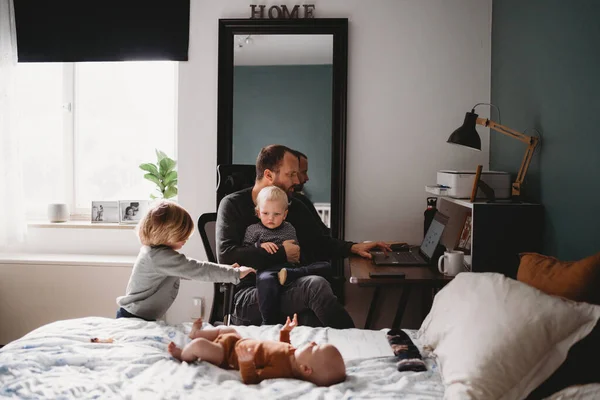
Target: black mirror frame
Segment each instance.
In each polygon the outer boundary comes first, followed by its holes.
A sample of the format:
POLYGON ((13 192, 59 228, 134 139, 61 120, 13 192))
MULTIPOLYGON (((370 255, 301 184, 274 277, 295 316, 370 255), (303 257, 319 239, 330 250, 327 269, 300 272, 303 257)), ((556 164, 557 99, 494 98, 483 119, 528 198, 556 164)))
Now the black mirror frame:
POLYGON ((313 19, 219 19, 218 86, 217 165, 232 164, 232 156, 233 86, 234 36, 253 34, 333 34, 333 54, 332 127, 331 203, 331 233, 334 238, 344 239, 346 148, 347 86, 348 32, 348 18, 315 18, 313 19))

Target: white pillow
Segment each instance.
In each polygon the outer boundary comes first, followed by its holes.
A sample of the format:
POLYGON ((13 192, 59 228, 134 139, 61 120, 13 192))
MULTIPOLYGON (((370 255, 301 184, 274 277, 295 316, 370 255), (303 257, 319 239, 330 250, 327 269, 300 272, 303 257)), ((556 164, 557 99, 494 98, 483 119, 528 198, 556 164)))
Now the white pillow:
POLYGON ((589 334, 600 318, 600 307, 584 303, 579 303, 548 295, 528 285, 495 273, 460 273, 436 295, 431 310, 419 330, 419 338, 423 345, 432 348, 440 367, 446 390, 445 399, 523 399, 543 382, 562 364, 571 346, 589 334))

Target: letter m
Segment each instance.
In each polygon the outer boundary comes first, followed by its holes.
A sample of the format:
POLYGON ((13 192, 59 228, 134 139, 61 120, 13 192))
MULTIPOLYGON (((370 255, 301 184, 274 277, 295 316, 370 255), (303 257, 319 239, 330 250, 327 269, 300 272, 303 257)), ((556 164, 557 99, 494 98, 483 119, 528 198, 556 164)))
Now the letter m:
POLYGON ((299 5, 295 5, 290 13, 286 5, 281 5, 282 12, 283 16, 283 18, 296 19, 298 18, 299 14, 299 5))

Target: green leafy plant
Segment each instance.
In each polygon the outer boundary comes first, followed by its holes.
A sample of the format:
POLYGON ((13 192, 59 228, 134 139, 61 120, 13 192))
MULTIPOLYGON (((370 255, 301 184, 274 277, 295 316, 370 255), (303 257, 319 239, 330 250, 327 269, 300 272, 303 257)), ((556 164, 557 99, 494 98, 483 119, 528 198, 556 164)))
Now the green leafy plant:
POLYGON ((176 165, 176 161, 167 156, 165 153, 159 150, 155 150, 157 158, 156 164, 152 163, 145 163, 140 165, 139 168, 147 172, 144 176, 144 178, 156 184, 159 195, 150 194, 151 199, 161 198, 168 199, 177 195, 178 193, 177 185, 178 181, 178 174, 174 169, 176 165))

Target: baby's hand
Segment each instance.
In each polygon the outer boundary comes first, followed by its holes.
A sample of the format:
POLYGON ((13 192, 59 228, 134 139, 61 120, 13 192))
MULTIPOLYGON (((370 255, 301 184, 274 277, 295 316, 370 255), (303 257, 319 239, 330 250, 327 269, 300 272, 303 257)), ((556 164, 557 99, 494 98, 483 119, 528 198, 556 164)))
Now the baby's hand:
POLYGON ((270 254, 274 254, 277 252, 278 248, 278 247, 275 243, 269 242, 265 242, 267 243, 262 243, 260 246, 264 249, 270 254))
POLYGON ((288 315, 286 322, 282 328, 281 330, 291 332, 297 325, 298 327, 297 314, 294 314, 293 319, 294 320, 290 320, 290 318, 288 315))
POLYGON ((238 268, 240 272, 240 279, 244 278, 246 276, 251 273, 256 273, 256 270, 252 268, 244 266, 238 268))
POLYGON ((237 263, 235 263, 230 266, 233 268, 238 268, 241 266, 237 263))

